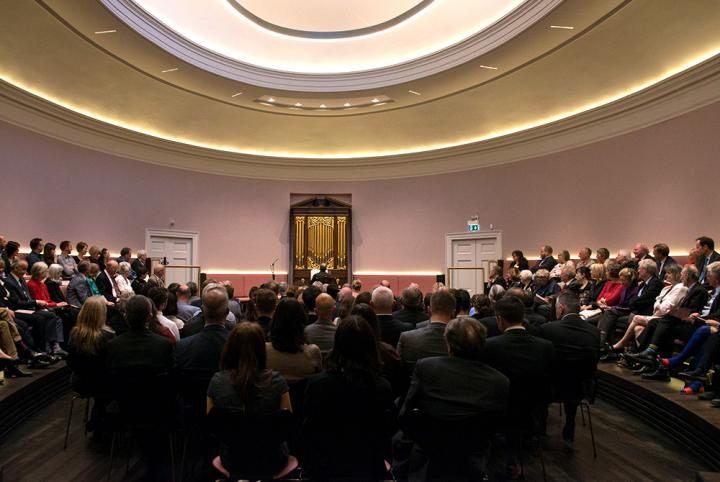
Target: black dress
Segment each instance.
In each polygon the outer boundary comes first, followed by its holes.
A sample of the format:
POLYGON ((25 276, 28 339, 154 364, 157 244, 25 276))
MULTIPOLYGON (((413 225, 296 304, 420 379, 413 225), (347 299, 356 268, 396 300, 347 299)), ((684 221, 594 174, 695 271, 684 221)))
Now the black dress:
POLYGON ((60 282, 51 280, 50 278, 45 280, 45 284, 48 290, 49 295, 51 300, 56 303, 65 302, 67 301, 61 290, 61 286, 60 282))

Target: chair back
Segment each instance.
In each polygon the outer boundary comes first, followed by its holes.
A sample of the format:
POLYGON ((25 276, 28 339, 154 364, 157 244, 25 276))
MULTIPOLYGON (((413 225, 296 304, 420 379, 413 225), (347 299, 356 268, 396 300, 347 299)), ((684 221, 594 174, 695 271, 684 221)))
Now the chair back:
POLYGON ((179 371, 177 375, 178 391, 182 399, 184 416, 186 421, 191 421, 204 418, 206 413, 207 397, 208 385, 217 370, 191 369, 184 369, 179 371))
POLYGON ((133 367, 114 370, 110 376, 112 398, 119 403, 121 419, 129 428, 154 430, 171 428, 175 420, 176 406, 176 387, 174 378, 167 372, 152 372, 143 367, 133 367))

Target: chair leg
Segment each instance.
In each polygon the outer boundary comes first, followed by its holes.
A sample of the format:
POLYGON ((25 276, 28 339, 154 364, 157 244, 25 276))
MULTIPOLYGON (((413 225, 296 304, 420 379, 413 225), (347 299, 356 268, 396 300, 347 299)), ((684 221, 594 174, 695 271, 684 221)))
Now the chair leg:
POLYGON ((582 402, 581 405, 581 414, 582 424, 584 428, 586 425, 585 415, 582 409, 582 402))
POLYGON ((87 429, 87 424, 89 419, 89 415, 90 403, 91 397, 87 397, 89 398, 86 398, 85 410, 83 422, 84 422, 84 433, 86 436, 88 432, 87 429))
POLYGON ((115 453, 115 446, 116 442, 117 432, 113 432, 112 439, 111 437, 110 458, 109 467, 107 479, 109 481, 111 477, 112 473, 113 464, 115 453))
POLYGON ((187 451, 187 446, 188 446, 191 433, 190 429, 184 434, 182 443, 183 445, 181 457, 181 464, 180 468, 179 477, 180 482, 183 482, 184 478, 184 471, 186 459, 187 451))
POLYGON ((169 435, 170 456, 170 460, 171 478, 172 482, 176 482, 175 473, 175 456, 174 451, 173 434, 172 431, 169 435))
POLYGON ((594 432, 592 422, 592 418, 589 404, 585 402, 581 402, 581 412, 582 410, 583 405, 587 411, 588 416, 588 420, 590 431, 594 458, 597 458, 597 454, 596 445, 594 437, 594 432))
POLYGON ((543 479, 544 482, 547 482, 546 471, 546 467, 545 467, 543 451, 542 445, 542 441, 541 440, 539 441, 538 450, 539 456, 541 464, 543 479))
POLYGON ((66 450, 68 442, 69 434, 71 423, 74 404, 75 400, 78 398, 77 395, 74 395, 71 400, 68 414, 64 444, 64 450, 66 450))

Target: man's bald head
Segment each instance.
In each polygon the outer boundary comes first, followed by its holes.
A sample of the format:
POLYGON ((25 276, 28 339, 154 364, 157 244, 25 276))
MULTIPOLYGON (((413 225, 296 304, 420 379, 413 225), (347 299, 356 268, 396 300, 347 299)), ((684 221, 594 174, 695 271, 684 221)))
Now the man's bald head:
POLYGON ((229 311, 227 290, 221 285, 218 285, 207 288, 204 292, 202 298, 202 309, 205 323, 224 324, 229 311))
POLYGON ((333 313, 335 306, 335 301, 329 294, 323 293, 318 295, 316 299, 316 306, 315 310, 318 317, 318 319, 323 319, 327 320, 332 318, 333 313))
POLYGON ((116 260, 111 260, 106 263, 106 269, 107 271, 111 276, 117 273, 119 265, 116 260))
POLYGON ((348 286, 343 286, 345 287, 342 287, 338 294, 338 301, 341 301, 346 298, 352 298, 353 296, 352 288, 348 286))

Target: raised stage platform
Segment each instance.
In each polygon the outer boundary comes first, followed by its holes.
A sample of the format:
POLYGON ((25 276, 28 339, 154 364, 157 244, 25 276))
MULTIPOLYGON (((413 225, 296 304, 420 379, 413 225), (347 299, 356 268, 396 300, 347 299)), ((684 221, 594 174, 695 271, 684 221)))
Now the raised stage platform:
POLYGON ((687 448, 687 453, 694 456, 698 461, 720 472, 720 408, 715 408, 707 401, 700 400, 695 396, 684 395, 679 392, 684 386, 682 381, 673 378, 670 382, 649 381, 613 364, 600 364, 598 372, 598 397, 653 426, 687 448))

